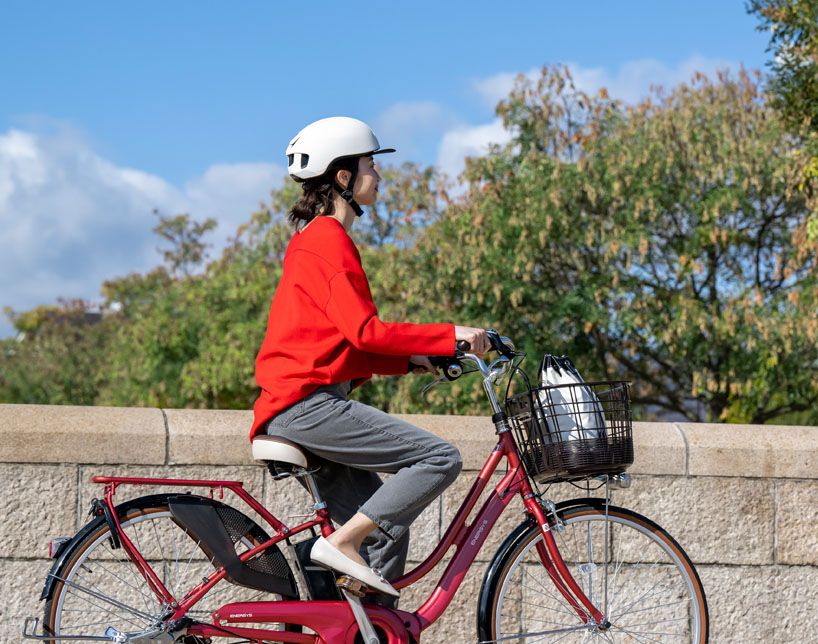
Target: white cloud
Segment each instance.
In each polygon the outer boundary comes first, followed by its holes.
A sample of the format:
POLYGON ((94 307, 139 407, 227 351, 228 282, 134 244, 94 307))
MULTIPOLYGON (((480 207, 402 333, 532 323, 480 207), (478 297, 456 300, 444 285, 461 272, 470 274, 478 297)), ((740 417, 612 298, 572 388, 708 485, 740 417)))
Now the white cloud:
MULTIPOLYGON (((737 69, 738 64, 733 61, 707 58, 694 54, 672 68, 655 59, 642 59, 626 62, 613 72, 604 67, 584 67, 575 63, 566 63, 578 89, 593 95, 604 86, 612 97, 619 98, 628 103, 634 103, 649 94, 651 86, 660 85, 667 89, 690 80, 695 72, 699 71, 713 77, 716 71, 725 68, 737 69)), ((511 137, 498 118, 488 123, 469 126, 459 125, 448 130, 442 136, 438 154, 438 165, 455 178, 463 169, 465 157, 485 153, 489 143, 506 143, 511 137)), ((521 74, 533 82, 542 74, 540 68, 533 68, 523 73, 505 72, 472 81, 471 86, 475 94, 488 106, 495 107, 499 101, 507 97, 521 74)))
MULTIPOLYGON (((155 208, 168 215, 186 211, 198 219, 211 215, 220 222, 214 240, 220 246, 264 199, 286 171, 278 165, 261 163, 217 164, 179 188, 154 173, 118 166, 96 153, 82 136, 64 127, 50 134, 13 129, 0 134, 0 306, 7 305, 19 310, 55 301, 57 297, 96 299, 103 280, 133 271, 143 271, 159 263, 158 240, 151 231, 158 221, 152 213, 155 208)), ((9 334, 12 330, 4 320, 0 325, 0 338, 9 334)))
MULTIPOLYGON (((578 89, 588 93, 595 93, 604 86, 611 96, 621 99, 627 103, 634 103, 648 94, 652 85, 660 85, 667 89, 690 80, 695 72, 699 71, 713 77, 716 71, 725 68, 738 69, 738 62, 723 59, 707 58, 695 53, 675 66, 669 66, 662 62, 651 58, 638 59, 626 62, 614 71, 602 66, 594 67, 585 67, 573 62, 566 63, 578 89)), ((515 83, 519 73, 503 72, 485 78, 474 80, 471 89, 484 101, 492 107, 509 94, 515 83)), ((532 81, 539 78, 541 72, 540 68, 533 68, 521 74, 532 81)))
POLYGON ((417 102, 398 102, 391 105, 380 114, 376 122, 378 132, 398 136, 407 129, 413 130, 434 127, 447 118, 446 111, 440 104, 430 101, 421 101, 417 102))
MULTIPOLYGON (((499 101, 507 97, 514 86, 517 79, 521 74, 513 72, 503 72, 484 78, 472 81, 472 90, 490 107, 495 107, 499 101)), ((539 74, 539 68, 534 68, 521 75, 533 80, 537 78, 539 74)))
POLYGON ((442 134, 457 123, 456 117, 440 104, 430 101, 420 101, 416 102, 398 102, 391 105, 381 113, 373 123, 373 128, 382 147, 394 147, 398 150, 393 160, 398 162, 405 160, 417 160, 419 153, 431 137, 436 142, 442 134))
POLYGON ((635 103, 649 94, 651 86, 659 85, 668 90, 682 82, 689 82, 695 72, 699 71, 714 78, 717 70, 726 68, 737 69, 737 62, 720 59, 710 59, 695 54, 674 67, 670 67, 654 59, 643 59, 630 61, 622 65, 615 73, 611 74, 604 68, 584 68, 575 64, 569 64, 576 86, 585 92, 594 93, 601 87, 606 87, 611 96, 622 99, 625 103, 635 103))
POLYGON ((199 219, 206 217, 214 217, 219 223, 219 227, 215 232, 214 242, 218 248, 233 234, 238 226, 249 219, 249 215, 267 198, 272 188, 277 188, 286 172, 285 167, 267 163, 239 163, 235 164, 216 164, 209 167, 201 176, 184 183, 184 193, 187 204, 185 209, 199 219))
POLYGON ((484 155, 488 150, 490 144, 504 144, 511 138, 509 132, 504 128, 500 119, 496 119, 492 122, 482 125, 457 127, 445 133, 439 146, 437 163, 438 167, 452 178, 456 178, 463 170, 466 157, 484 155))

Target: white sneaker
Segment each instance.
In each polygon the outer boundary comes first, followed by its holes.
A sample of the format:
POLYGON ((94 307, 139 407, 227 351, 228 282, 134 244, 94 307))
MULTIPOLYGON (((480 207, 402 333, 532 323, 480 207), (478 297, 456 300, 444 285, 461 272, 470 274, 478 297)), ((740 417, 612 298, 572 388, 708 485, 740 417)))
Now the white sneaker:
POLYGON ((347 575, 365 584, 371 588, 392 596, 398 597, 400 593, 383 577, 379 571, 356 562, 345 555, 324 538, 320 537, 314 544, 310 552, 310 558, 314 562, 347 575))

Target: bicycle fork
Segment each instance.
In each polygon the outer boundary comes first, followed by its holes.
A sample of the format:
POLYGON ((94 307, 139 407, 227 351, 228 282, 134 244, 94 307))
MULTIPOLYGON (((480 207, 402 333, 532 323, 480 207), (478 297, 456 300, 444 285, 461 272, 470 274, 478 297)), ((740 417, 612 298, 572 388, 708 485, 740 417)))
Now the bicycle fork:
POLYGON ((524 503, 537 522, 543 535, 543 540, 536 545, 536 550, 542 564, 550 578, 560 593, 585 624, 591 622, 601 630, 607 630, 612 626, 603 614, 584 593, 572 575, 560 553, 550 525, 543 509, 532 494, 527 497, 524 503))

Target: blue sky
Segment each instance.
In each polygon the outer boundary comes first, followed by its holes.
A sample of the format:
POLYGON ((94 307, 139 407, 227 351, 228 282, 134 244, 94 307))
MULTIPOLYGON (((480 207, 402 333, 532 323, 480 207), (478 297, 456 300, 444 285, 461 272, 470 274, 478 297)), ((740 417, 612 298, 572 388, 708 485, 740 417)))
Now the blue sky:
MULTIPOLYGON (((756 20, 745 13, 744 2, 471 2, 291 3, 259 2, 25 3, 0 0, 0 304, 20 309, 54 301, 57 296, 96 298, 101 280, 156 264, 152 209, 218 217, 221 226, 214 240, 219 245, 283 177, 283 150, 290 137, 310 120, 341 113, 369 121, 382 142, 400 147, 398 158, 437 164, 456 175, 465 157, 506 136, 492 114, 494 104, 508 89, 514 73, 531 73, 545 63, 570 63, 580 85, 591 92, 601 84, 626 100, 636 100, 652 82, 671 85, 686 79, 696 67, 708 72, 722 66, 764 68, 767 37, 755 30, 756 20)), ((10 325, 0 321, 0 337, 11 333, 10 325)))

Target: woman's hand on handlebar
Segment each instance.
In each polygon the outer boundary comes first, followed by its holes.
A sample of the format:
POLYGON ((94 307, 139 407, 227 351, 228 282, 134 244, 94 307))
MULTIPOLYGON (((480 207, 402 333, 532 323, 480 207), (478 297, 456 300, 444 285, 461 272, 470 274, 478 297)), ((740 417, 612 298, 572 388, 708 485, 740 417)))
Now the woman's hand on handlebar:
POLYGON ((485 329, 462 326, 455 326, 456 341, 463 341, 468 342, 471 348, 468 351, 482 357, 491 349, 491 345, 487 333, 485 329))
POLYGON ((412 373, 417 374, 431 373, 438 376, 438 370, 430 361, 428 356, 412 355, 409 359, 412 373))

